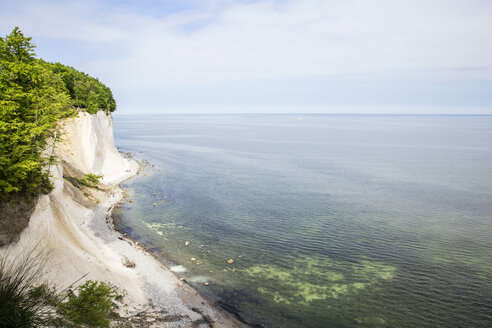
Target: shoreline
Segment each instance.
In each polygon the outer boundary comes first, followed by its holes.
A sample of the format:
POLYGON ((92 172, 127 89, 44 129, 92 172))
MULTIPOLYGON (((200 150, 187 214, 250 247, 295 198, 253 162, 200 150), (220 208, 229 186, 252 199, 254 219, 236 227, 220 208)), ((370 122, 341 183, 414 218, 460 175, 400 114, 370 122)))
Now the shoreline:
MULTIPOLYGON (((136 264, 133 270, 138 271, 137 278, 142 285, 143 293, 147 303, 147 310, 150 317, 154 318, 157 311, 164 310, 169 313, 169 306, 175 307, 178 300, 172 298, 176 295, 188 310, 200 316, 189 323, 181 322, 178 326, 197 326, 218 327, 231 328, 236 327, 240 328, 251 327, 236 314, 228 311, 203 295, 186 281, 181 279, 142 244, 132 239, 128 234, 124 234, 115 227, 113 219, 113 212, 114 208, 125 202, 124 189, 121 184, 130 179, 137 178, 142 169, 139 164, 136 171, 115 182, 110 196, 105 203, 99 205, 93 216, 89 226, 93 233, 117 253, 124 253, 131 262, 136 264), (148 274, 144 274, 142 270, 149 270, 158 275, 160 279, 152 280, 148 274), (171 300, 163 300, 159 292, 171 297, 171 300), (134 250, 133 254, 128 249, 127 245, 134 250), (176 293, 169 289, 170 284, 176 293)), ((145 308, 145 304, 141 304, 140 309, 145 308)), ((137 162, 133 159, 124 158, 130 161, 137 162)), ((180 313, 182 318, 187 317, 180 313)), ((185 311, 181 307, 181 312, 185 311)))
MULTIPOLYGON (((239 314, 222 307, 215 302, 199 292, 195 287, 190 284, 184 279, 179 277, 177 273, 172 270, 155 255, 149 250, 147 246, 133 239, 130 235, 119 230, 114 223, 113 210, 121 204, 128 202, 125 198, 124 191, 128 189, 121 186, 124 182, 138 177, 147 167, 142 167, 142 163, 128 156, 128 158, 139 163, 139 167, 136 173, 126 178, 118 183, 117 186, 122 193, 122 197, 118 200, 115 201, 107 211, 105 219, 108 226, 117 236, 119 240, 124 240, 140 251, 151 257, 161 265, 163 269, 170 272, 178 282, 178 288, 184 289, 180 294, 181 298, 185 301, 186 304, 193 303, 203 303, 203 299, 208 306, 212 307, 216 311, 221 312, 225 317, 227 319, 232 321, 226 327, 251 327, 239 314), (195 302, 193 302, 188 298, 193 297, 195 302)), ((121 154, 126 155, 126 153, 120 151, 121 154)), ((215 327, 214 322, 212 322, 212 326, 215 327)))
POLYGON ((43 265, 38 283, 45 283, 60 291, 66 289, 76 281, 83 284, 86 280, 101 281, 114 286, 123 297, 116 310, 120 317, 113 320, 117 322, 127 322, 136 327, 195 327, 240 328, 248 326, 206 299, 191 286, 180 281, 175 274, 137 243, 126 239, 108 224, 113 208, 123 200, 124 193, 120 184, 137 174, 139 166, 135 160, 123 157, 114 144, 112 117, 102 112, 91 114, 83 112, 77 117, 62 121, 63 140, 55 145, 54 152, 59 162, 49 167, 53 189, 49 194, 41 195, 38 199, 28 225, 22 232, 18 241, 0 249, 0 253, 6 252, 11 260, 21 257, 32 249, 43 256, 43 265), (71 178, 79 178, 90 173, 102 177, 99 184, 94 187, 81 186, 73 183, 71 178))

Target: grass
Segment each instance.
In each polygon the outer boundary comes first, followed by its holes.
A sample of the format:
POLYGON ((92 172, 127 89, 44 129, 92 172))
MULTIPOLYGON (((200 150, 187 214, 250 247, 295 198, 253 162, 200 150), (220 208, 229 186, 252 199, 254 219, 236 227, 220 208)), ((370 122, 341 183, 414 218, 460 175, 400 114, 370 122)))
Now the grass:
POLYGON ((25 255, 13 258, 4 255, 0 259, 0 327, 38 327, 45 326, 50 323, 53 317, 53 305, 56 299, 55 293, 45 284, 39 284, 39 279, 42 267, 42 261, 40 256, 33 252, 27 252, 25 255))

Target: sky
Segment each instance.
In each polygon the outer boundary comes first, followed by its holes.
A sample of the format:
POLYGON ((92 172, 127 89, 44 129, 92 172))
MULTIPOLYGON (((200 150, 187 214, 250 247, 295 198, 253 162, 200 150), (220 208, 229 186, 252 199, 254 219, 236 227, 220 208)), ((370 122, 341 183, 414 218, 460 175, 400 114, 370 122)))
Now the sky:
POLYGON ((28 36, 32 36, 40 58, 69 65, 98 78, 112 89, 118 105, 117 114, 266 113, 345 113, 492 114, 492 1, 488 0, 272 0, 261 1, 245 0, 127 0, 123 1, 99 0, 70 1, 38 0, 0 0, 0 35, 7 35, 16 25, 28 36))

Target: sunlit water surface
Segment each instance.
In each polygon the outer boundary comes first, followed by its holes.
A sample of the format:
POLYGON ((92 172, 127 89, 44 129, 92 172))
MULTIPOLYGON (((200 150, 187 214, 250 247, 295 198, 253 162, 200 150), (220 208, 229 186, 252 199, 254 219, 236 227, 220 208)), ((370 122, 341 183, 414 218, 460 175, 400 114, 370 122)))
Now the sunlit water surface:
POLYGON ((117 227, 143 243, 206 296, 250 323, 272 327, 492 327, 492 116, 386 116, 274 115, 268 116, 116 116, 115 121, 116 146, 150 161, 146 174, 126 182, 134 200, 116 211, 117 227))

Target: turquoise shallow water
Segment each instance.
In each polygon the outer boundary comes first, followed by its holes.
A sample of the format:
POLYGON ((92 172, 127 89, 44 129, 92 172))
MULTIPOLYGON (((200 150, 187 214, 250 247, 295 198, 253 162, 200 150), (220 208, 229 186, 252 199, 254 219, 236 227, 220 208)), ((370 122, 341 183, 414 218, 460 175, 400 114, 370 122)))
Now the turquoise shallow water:
POLYGON ((492 327, 492 116, 367 116, 299 115, 218 116, 119 116, 115 118, 116 145, 150 161, 147 175, 126 182, 134 201, 123 206, 115 213, 118 227, 146 245, 166 263, 178 271, 202 293, 250 323, 270 327, 492 327))

